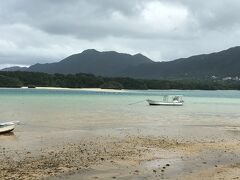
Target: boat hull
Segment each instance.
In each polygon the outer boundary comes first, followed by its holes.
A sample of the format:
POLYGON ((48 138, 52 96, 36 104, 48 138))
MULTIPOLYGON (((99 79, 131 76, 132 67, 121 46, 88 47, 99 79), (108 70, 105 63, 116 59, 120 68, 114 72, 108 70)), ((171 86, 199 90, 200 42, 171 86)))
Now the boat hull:
POLYGON ((183 102, 167 102, 157 101, 147 100, 147 102, 148 102, 150 106, 183 106, 183 102))
POLYGON ((14 124, 10 124, 12 125, 8 125, 0 126, 0 134, 4 133, 8 133, 14 130, 15 126, 14 124))

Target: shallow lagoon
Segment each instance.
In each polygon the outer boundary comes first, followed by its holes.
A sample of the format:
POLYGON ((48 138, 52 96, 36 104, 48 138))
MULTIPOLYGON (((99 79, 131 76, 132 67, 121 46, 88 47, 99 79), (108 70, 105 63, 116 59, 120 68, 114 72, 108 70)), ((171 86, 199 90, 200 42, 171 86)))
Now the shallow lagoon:
MULTIPOLYGON (((95 157, 91 155, 79 154, 79 149, 86 145, 93 151, 100 153, 102 147, 106 147, 111 152, 123 154, 125 158, 134 158, 126 154, 129 148, 137 152, 136 165, 131 165, 132 162, 126 161, 126 168, 114 155, 110 162, 103 162, 98 166, 90 166, 93 170, 86 169, 82 171, 74 170, 75 166, 63 161, 63 167, 70 172, 78 173, 72 176, 67 174, 63 176, 61 169, 41 167, 37 176, 41 177, 46 174, 45 169, 52 175, 55 173, 61 175, 55 179, 67 178, 78 179, 85 174, 87 180, 95 177, 95 176, 112 179, 113 174, 123 179, 146 177, 152 178, 156 176, 153 170, 165 163, 171 163, 171 169, 157 175, 172 179, 181 172, 191 174, 194 169, 197 173, 210 167, 216 168, 216 164, 223 166, 228 169, 230 165, 239 161, 239 150, 238 146, 240 131, 240 91, 180 91, 176 90, 168 91, 123 91, 105 92, 80 90, 48 89, 0 89, 0 105, 1 121, 9 121, 18 120, 22 122, 11 135, 0 135, 0 145, 1 153, 0 158, 11 157, 14 162, 25 162, 26 157, 34 165, 30 167, 25 163, 14 176, 21 178, 22 174, 34 176, 31 170, 36 171, 35 167, 40 166, 37 162, 41 163, 53 156, 53 162, 59 155, 59 162, 63 150, 70 162, 76 162, 71 157, 95 157), (181 107, 148 106, 146 102, 129 105, 130 104, 148 99, 160 100, 166 94, 184 95, 185 104, 181 107), (162 138, 171 143, 171 139, 180 143, 174 144, 171 151, 161 146, 162 138), (147 149, 143 159, 139 156, 146 147, 147 149), (125 142, 129 136, 131 140, 126 146, 125 142), (181 143, 189 143, 186 149, 181 143), (120 148, 115 147, 114 143, 119 143, 120 148), (148 148, 150 142, 153 142, 152 148, 148 148), (140 170, 141 174, 135 172, 136 168, 140 170), (188 154, 197 150, 197 154, 188 154), (154 142, 160 142, 159 146, 154 142)), ((99 164, 99 157, 96 156, 92 164, 99 164)), ((10 174, 2 172, 2 177, 10 174)), ((79 165, 89 162, 83 160, 79 165)), ((194 177, 206 177, 195 174, 194 177)), ((6 170, 11 167, 1 167, 6 170)), ((105 156, 110 156, 106 151, 105 156)), ((162 170, 158 168, 158 173, 162 170)), ((184 175, 182 179, 186 179, 184 175)))
POLYGON ((70 130, 75 130, 97 128, 116 128, 125 127, 148 126, 165 126, 188 125, 204 125, 209 126, 214 125, 218 126, 231 125, 240 125, 240 91, 180 91, 176 90, 170 91, 134 91, 112 92, 83 91, 79 90, 50 90, 28 89, 0 89, 0 111, 1 117, 0 121, 9 120, 18 120, 25 124, 15 131, 33 131, 70 130), (160 100, 165 94, 180 94, 184 95, 185 103, 183 107, 154 107, 148 106, 146 102, 130 105, 129 104, 147 99, 160 100))

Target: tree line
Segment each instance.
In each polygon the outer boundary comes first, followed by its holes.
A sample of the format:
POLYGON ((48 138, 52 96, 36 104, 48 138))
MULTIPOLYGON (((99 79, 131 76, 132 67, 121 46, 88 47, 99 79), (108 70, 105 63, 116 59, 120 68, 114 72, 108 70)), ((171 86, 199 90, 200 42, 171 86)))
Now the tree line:
POLYGON ((121 77, 117 78, 113 77, 104 77, 81 73, 64 75, 65 74, 50 74, 34 72, 0 72, 0 87, 21 87, 25 86, 30 87, 52 87, 75 88, 92 88, 115 89, 157 89, 161 90, 168 89, 196 90, 240 90, 240 81, 224 81, 202 80, 156 80, 136 79, 125 77, 121 77))

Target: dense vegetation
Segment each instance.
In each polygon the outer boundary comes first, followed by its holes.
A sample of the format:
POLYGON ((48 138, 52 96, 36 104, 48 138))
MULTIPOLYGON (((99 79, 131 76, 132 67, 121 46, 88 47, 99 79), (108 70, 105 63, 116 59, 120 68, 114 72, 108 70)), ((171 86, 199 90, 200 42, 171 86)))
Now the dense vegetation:
POLYGON ((36 86, 43 87, 56 87, 79 88, 88 88, 125 89, 189 89, 193 90, 198 89, 204 90, 233 89, 240 90, 240 81, 216 81, 211 80, 207 81, 201 80, 147 80, 127 78, 113 78, 97 76, 89 74, 85 74, 81 73, 73 75, 73 74, 66 75, 60 74, 51 74, 31 72, 0 72, 0 87, 20 87, 25 86, 32 87, 36 86))

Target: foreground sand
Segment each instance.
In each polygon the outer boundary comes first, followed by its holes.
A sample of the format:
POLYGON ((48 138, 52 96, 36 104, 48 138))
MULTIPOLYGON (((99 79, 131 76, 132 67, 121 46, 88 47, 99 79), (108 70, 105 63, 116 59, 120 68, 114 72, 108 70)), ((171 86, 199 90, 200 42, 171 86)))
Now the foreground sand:
POLYGON ((240 142, 238 139, 218 140, 211 141, 207 140, 192 141, 181 139, 172 139, 167 137, 163 137, 136 135, 128 135, 126 134, 120 137, 116 136, 103 136, 79 137, 76 142, 61 144, 58 146, 51 146, 32 151, 28 149, 16 150, 9 149, 0 146, 0 179, 79 179, 158 179, 236 179, 240 179, 240 142))

